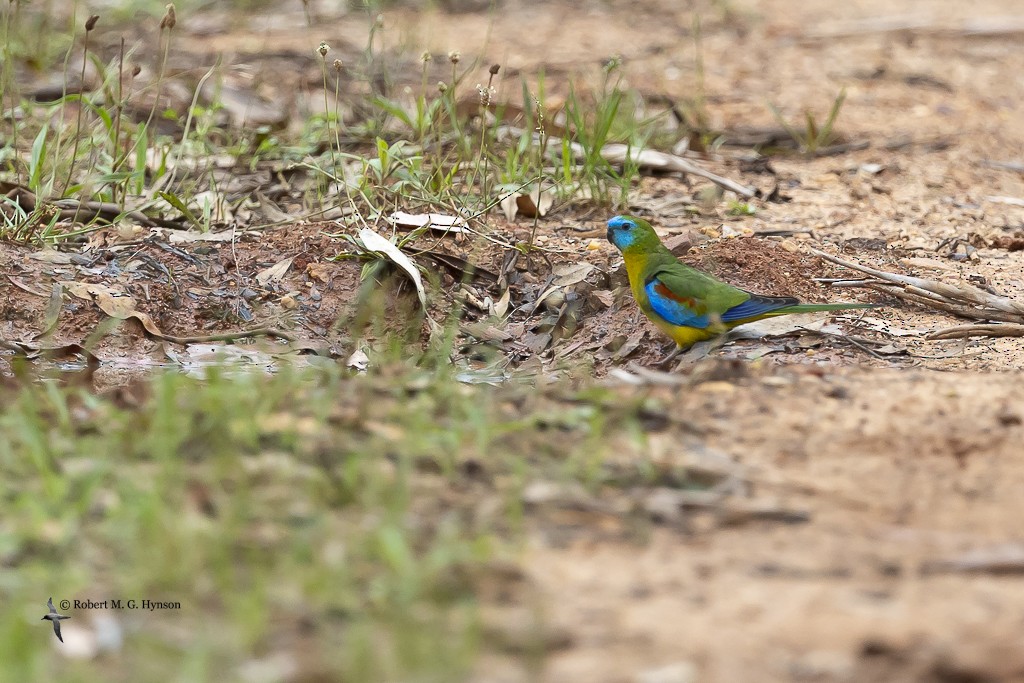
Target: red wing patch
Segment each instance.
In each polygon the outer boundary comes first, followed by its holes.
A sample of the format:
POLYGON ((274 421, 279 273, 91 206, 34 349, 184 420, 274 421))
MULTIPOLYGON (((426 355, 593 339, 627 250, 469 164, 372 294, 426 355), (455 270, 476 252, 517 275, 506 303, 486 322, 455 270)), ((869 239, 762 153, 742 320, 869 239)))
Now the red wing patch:
POLYGON ((654 289, 658 294, 675 301, 683 305, 692 310, 696 310, 698 308, 696 299, 681 296, 671 290, 660 281, 656 281, 654 289))

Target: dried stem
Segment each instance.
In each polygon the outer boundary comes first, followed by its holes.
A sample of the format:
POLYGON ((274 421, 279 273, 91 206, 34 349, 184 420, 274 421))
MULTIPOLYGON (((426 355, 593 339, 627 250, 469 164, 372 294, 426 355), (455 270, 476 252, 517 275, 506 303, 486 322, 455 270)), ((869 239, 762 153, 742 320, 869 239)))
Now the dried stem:
MULTIPOLYGON (((537 198, 536 202, 532 228, 528 248, 530 253, 534 250, 534 245, 539 223, 542 186, 544 163, 544 159, 548 143, 547 129, 545 123, 543 106, 539 99, 535 97, 534 101, 537 114, 537 128, 539 137, 538 166, 537 198)), ((529 263, 529 252, 527 257, 529 263)))
POLYGON ((85 23, 85 35, 83 47, 82 69, 81 67, 79 98, 75 134, 68 172, 63 191, 62 196, 66 194, 71 184, 81 136, 82 116, 85 94, 85 75, 89 46, 89 37, 99 18, 98 15, 91 15, 85 23))
POLYGON ((324 111, 324 118, 328 128, 328 146, 331 158, 331 175, 337 176, 337 162, 335 154, 335 147, 331 143, 330 139, 331 125, 330 108, 328 98, 328 87, 327 66, 326 57, 330 50, 329 45, 325 42, 321 42, 317 50, 318 53, 321 57, 321 62, 323 85, 324 111))
MULTIPOLYGON (((111 156, 114 160, 112 167, 112 173, 116 173, 120 164, 123 160, 121 156, 120 148, 122 116, 124 107, 123 94, 124 60, 125 40, 123 35, 120 40, 118 74, 117 102, 115 107, 113 147, 111 156)), ((117 203, 117 190, 118 184, 115 180, 111 187, 111 198, 113 202, 117 203)), ((123 207, 126 200, 127 188, 126 183, 122 188, 122 197, 121 206, 123 207)))
POLYGON ((168 59, 172 30, 176 23, 176 12, 173 4, 167 4, 166 12, 160 23, 160 33, 159 40, 163 43, 157 76, 155 97, 146 122, 145 131, 147 139, 147 148, 149 145, 148 139, 150 135, 151 125, 160 100, 162 85, 168 59), (166 38, 163 34, 166 29, 166 38))

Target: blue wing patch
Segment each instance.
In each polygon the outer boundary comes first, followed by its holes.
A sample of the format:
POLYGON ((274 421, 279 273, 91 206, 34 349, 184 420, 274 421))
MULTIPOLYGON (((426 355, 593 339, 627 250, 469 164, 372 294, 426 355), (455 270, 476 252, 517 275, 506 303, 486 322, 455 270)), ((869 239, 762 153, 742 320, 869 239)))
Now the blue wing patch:
POLYGON ((649 280, 644 288, 652 309, 659 317, 673 325, 703 329, 708 327, 710 322, 709 317, 694 310, 697 305, 697 300, 677 296, 656 277, 649 280))
POLYGON ((771 297, 755 295, 751 295, 751 298, 727 310, 721 317, 722 321, 728 323, 757 317, 800 303, 797 299, 790 297, 771 297))

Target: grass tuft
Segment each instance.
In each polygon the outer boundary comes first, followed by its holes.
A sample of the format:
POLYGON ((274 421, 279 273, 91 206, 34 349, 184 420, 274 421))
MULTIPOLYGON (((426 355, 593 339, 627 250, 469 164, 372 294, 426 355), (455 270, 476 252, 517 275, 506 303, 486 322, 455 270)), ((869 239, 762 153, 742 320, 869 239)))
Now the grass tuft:
POLYGON ((843 87, 834 99, 825 120, 820 125, 810 109, 804 112, 804 127, 801 129, 787 121, 775 104, 767 103, 776 119, 796 144, 801 154, 808 156, 813 156, 821 150, 834 142, 836 138, 834 127, 846 98, 846 91, 843 87))

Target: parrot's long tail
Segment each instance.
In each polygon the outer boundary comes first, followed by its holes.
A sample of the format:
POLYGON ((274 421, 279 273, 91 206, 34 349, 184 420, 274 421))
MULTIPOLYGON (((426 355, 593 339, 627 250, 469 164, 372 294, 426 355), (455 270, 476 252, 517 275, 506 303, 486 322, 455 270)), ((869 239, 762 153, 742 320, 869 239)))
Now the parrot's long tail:
POLYGON ((856 309, 868 309, 881 307, 876 304, 852 303, 831 303, 829 304, 798 304, 777 309, 766 314, 770 316, 828 311, 856 309))

